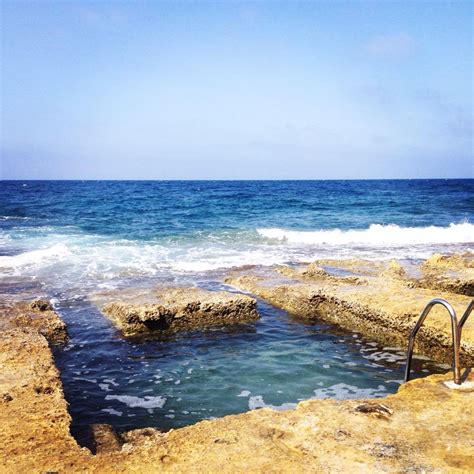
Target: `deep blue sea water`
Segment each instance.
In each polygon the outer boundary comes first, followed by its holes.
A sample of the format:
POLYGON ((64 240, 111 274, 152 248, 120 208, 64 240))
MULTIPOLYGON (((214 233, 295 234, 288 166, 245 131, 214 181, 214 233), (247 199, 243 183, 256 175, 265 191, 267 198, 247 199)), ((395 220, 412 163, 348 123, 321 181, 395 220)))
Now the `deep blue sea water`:
MULTIPOLYGON (((120 288, 180 284, 195 285, 207 288, 226 288, 221 281, 230 268, 249 264, 266 265, 311 261, 316 258, 346 258, 350 257, 420 259, 433 253, 474 250, 474 180, 399 180, 395 181, 252 181, 121 182, 101 181, 0 181, 0 294, 7 300, 45 296, 52 298, 60 314, 68 323, 71 341, 66 348, 55 351, 78 438, 86 439, 87 426, 94 422, 110 423, 121 430, 143 426, 178 427, 204 419, 268 405, 285 408, 301 399, 326 396, 345 397, 381 396, 396 390, 402 377, 403 349, 383 347, 330 325, 303 323, 260 301, 261 320, 254 324, 179 334, 156 341, 125 341, 89 299, 94 292, 120 288)), ((427 361, 418 360, 417 370, 439 370, 427 361)))

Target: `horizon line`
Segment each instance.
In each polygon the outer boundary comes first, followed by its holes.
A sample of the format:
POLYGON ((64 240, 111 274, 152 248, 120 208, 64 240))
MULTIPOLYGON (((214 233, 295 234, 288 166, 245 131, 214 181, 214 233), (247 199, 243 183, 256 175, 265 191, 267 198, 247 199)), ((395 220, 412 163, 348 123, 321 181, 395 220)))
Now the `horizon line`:
POLYGON ((216 179, 207 179, 203 178, 189 179, 191 178, 183 179, 176 178, 168 179, 153 179, 137 178, 133 179, 121 178, 88 178, 84 179, 78 178, 56 178, 52 179, 36 178, 14 178, 0 179, 0 182, 47 181, 94 182, 104 181, 109 182, 187 182, 276 182, 292 182, 299 181, 303 182, 320 181, 422 181, 435 180, 439 181, 458 180, 474 180, 474 176, 470 177, 452 177, 448 178, 436 177, 412 178, 306 178, 284 179, 257 178, 253 179, 234 179, 230 178, 216 179))

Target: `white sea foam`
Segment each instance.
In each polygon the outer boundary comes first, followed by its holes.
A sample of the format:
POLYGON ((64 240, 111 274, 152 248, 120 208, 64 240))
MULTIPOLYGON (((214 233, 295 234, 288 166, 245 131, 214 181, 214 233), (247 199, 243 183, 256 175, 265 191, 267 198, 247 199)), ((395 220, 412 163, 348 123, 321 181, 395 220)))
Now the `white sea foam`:
POLYGON ((33 217, 15 216, 0 216, 0 221, 15 220, 25 221, 34 219, 33 217))
POLYGON ((294 409, 298 405, 295 403, 284 403, 277 406, 265 403, 261 394, 256 396, 251 396, 248 403, 249 409, 252 410, 265 407, 280 411, 294 409))
POLYGON ((244 391, 240 391, 242 392, 236 396, 238 397, 248 397, 251 393, 251 392, 247 390, 243 390, 244 391))
MULTIPOLYGON (((20 240, 17 235, 12 241, 22 252, 15 255, 0 256, 0 273, 9 276, 30 277, 53 287, 57 290, 77 288, 81 299, 88 288, 113 289, 126 279, 167 275, 186 279, 196 273, 210 272, 247 265, 269 265, 311 261, 317 258, 345 258, 357 256, 363 258, 425 258, 435 252, 452 252, 458 249, 468 250, 474 246, 474 224, 463 223, 442 227, 405 228, 394 225, 373 225, 367 230, 327 230, 299 231, 280 229, 259 229, 254 232, 236 232, 233 240, 216 232, 211 236, 179 240, 158 240, 154 242, 135 241, 80 233, 61 234, 43 229, 44 233, 22 234, 20 240)), ((0 234, 2 238, 11 234, 0 234)))
POLYGON ((165 397, 157 396, 156 397, 150 396, 146 396, 142 398, 134 396, 124 395, 108 395, 104 398, 107 400, 117 400, 125 404, 131 408, 137 408, 137 407, 149 409, 156 408, 162 408, 165 404, 167 400, 165 397))
POLYGON ((123 412, 115 410, 111 408, 107 408, 100 410, 103 412, 109 413, 109 414, 117 416, 122 416, 123 414, 123 412))
POLYGON ((362 354, 365 359, 377 362, 380 361, 385 361, 391 363, 404 363, 406 359, 406 354, 402 353, 395 353, 379 351, 375 351, 377 352, 366 353, 362 354))
POLYGON ((371 398, 385 395, 386 389, 383 385, 379 385, 377 388, 371 389, 364 389, 343 383, 339 383, 328 387, 314 390, 315 395, 313 398, 321 399, 322 398, 349 399, 371 398))
POLYGON ((360 244, 374 246, 396 246, 430 244, 474 243, 474 225, 470 223, 463 223, 459 224, 451 224, 447 227, 430 226, 426 227, 401 227, 397 225, 388 225, 372 224, 368 229, 358 230, 343 230, 337 229, 327 230, 305 231, 286 230, 279 228, 267 228, 257 229, 258 233, 264 237, 292 243, 316 245, 322 244, 331 246, 360 244))
POLYGON ((13 256, 0 256, 0 268, 27 266, 32 266, 40 264, 49 259, 54 258, 56 259, 69 256, 70 252, 67 246, 63 244, 57 244, 47 248, 29 251, 13 256))

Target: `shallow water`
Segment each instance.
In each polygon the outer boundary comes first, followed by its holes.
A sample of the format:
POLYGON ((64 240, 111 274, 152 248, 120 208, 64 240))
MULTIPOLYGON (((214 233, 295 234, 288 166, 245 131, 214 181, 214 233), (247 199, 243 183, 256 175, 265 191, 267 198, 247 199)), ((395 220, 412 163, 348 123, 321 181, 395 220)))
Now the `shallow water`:
MULTIPOLYGON (((73 433, 81 443, 88 445, 90 441, 90 424, 95 423, 109 423, 120 431, 141 427, 154 426, 164 430, 184 426, 198 421, 267 406, 279 409, 293 408, 298 401, 311 398, 351 398, 380 397, 395 392, 402 381, 405 358, 404 348, 380 346, 356 333, 345 331, 334 325, 302 321, 262 301, 257 304, 262 319, 255 323, 173 334, 158 340, 125 341, 96 308, 81 301, 65 301, 57 308, 68 323, 71 341, 66 349, 58 349, 55 354, 73 419, 73 433)), ((446 368, 424 360, 414 360, 414 376, 444 372, 446 368)))
MULTIPOLYGON (((225 275, 234 266, 299 262, 328 257, 400 258, 409 263, 434 253, 474 250, 474 180, 416 180, 412 181, 181 182, 0 182, 0 294, 6 301, 44 296, 50 298, 68 325, 71 338, 69 345, 55 350, 73 420, 73 432, 86 444, 90 423, 107 422, 121 430, 153 425, 165 429, 187 425, 196 421, 265 406, 287 408, 303 399, 314 397, 355 397, 382 396, 396 391, 403 376, 404 349, 387 348, 331 325, 299 321, 263 302, 258 302, 262 319, 256 323, 176 334, 157 341, 125 341, 88 298, 98 290, 178 284, 220 289, 225 275)), ((418 375, 445 370, 421 359, 414 365, 418 375)))

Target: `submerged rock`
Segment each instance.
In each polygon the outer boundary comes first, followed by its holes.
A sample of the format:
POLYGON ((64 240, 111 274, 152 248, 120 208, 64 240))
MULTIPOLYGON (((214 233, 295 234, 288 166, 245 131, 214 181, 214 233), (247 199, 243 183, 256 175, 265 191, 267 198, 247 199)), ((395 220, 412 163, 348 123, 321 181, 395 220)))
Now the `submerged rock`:
POLYGON ((92 427, 92 434, 94 441, 95 452, 98 454, 114 452, 115 451, 120 451, 122 447, 122 442, 120 438, 111 425, 107 424, 93 424, 92 427))
POLYGON ((117 326, 125 336, 142 335, 157 332, 182 330, 254 321, 259 318, 255 299, 245 295, 223 291, 210 291, 194 288, 189 289, 181 288, 161 290, 147 297, 146 302, 140 301, 115 301, 107 304, 103 307, 103 311, 117 326))

